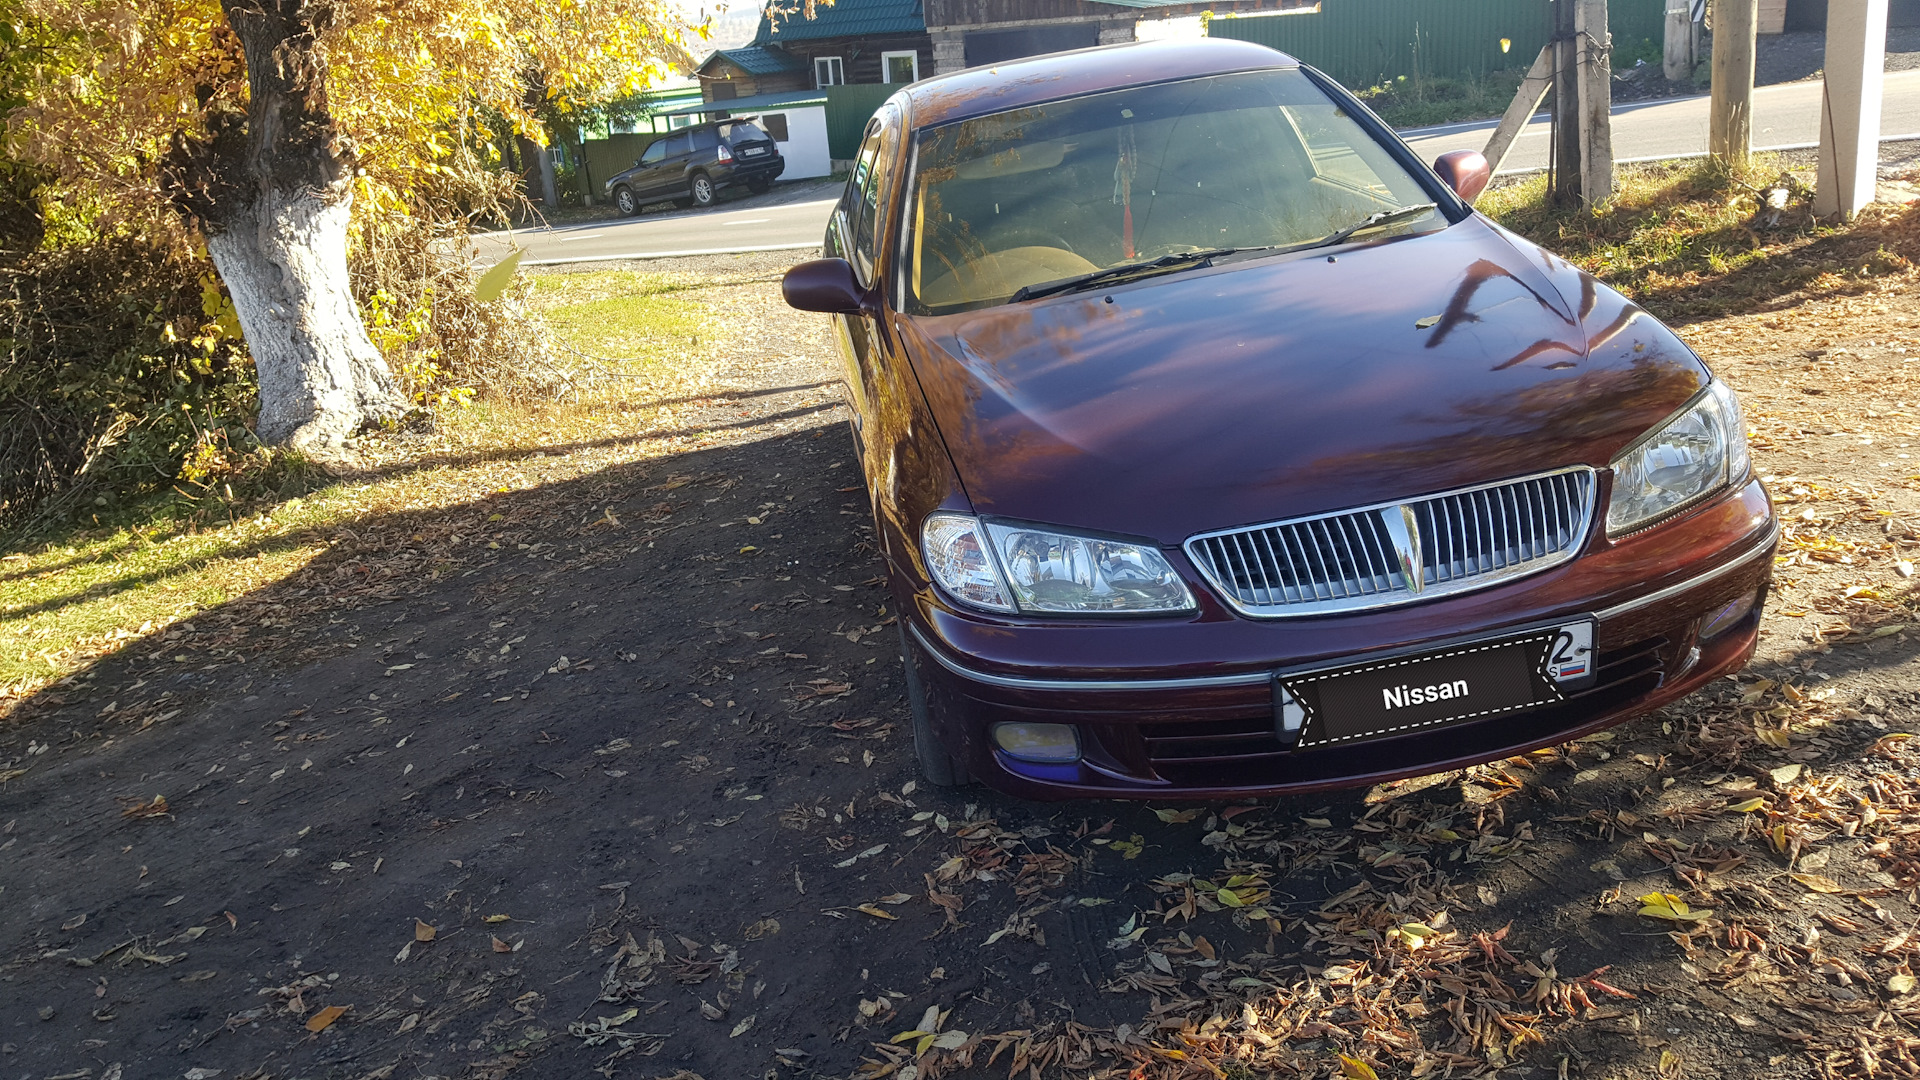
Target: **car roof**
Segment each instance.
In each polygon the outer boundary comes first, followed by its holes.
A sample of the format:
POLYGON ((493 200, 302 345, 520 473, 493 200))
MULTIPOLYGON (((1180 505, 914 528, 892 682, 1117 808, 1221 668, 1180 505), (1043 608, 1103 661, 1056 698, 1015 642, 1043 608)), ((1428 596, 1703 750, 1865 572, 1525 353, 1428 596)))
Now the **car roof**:
POLYGON ((903 91, 911 104, 911 124, 918 129, 1034 104, 1170 80, 1250 70, 1299 67, 1299 62, 1286 54, 1253 43, 1212 38, 1127 43, 1042 55, 950 73, 917 83, 903 91))

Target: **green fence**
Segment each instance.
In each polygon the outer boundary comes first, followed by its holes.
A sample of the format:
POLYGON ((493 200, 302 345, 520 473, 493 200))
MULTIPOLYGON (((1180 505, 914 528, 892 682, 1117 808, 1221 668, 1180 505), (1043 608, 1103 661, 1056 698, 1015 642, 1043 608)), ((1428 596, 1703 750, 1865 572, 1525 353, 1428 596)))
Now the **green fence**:
POLYGON ((605 139, 592 139, 584 141, 585 158, 591 180, 593 198, 598 201, 604 198, 603 186, 607 180, 631 167, 650 143, 659 138, 664 137, 664 133, 641 133, 615 134, 605 139))
POLYGON ((898 84, 850 84, 824 88, 828 101, 825 112, 830 157, 837 160, 853 159, 856 155, 866 123, 882 103, 901 88, 898 84))
MULTIPOLYGON (((1210 19, 1209 35, 1253 42, 1284 51, 1324 71, 1355 90, 1397 77, 1472 76, 1499 69, 1528 66, 1552 35, 1553 0, 1322 0, 1319 11, 1270 16, 1210 19)), ((1609 23, 1616 59, 1641 54, 1649 41, 1657 46, 1664 32, 1664 0, 1610 0, 1609 23)))

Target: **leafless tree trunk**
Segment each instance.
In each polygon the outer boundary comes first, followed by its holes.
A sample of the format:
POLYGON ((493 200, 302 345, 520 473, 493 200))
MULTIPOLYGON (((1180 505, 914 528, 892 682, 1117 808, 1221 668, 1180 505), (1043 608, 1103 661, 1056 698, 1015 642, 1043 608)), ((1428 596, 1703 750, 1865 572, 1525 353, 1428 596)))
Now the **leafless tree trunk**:
POLYGON ((247 62, 250 98, 246 112, 215 116, 203 138, 177 138, 167 160, 167 184, 176 207, 203 223, 211 256, 234 302, 257 372, 259 391, 258 435, 265 441, 325 456, 365 426, 400 416, 407 406, 386 363, 371 343, 351 293, 346 254, 355 154, 336 128, 328 107, 325 62, 316 47, 330 10, 322 0, 221 0, 247 62))

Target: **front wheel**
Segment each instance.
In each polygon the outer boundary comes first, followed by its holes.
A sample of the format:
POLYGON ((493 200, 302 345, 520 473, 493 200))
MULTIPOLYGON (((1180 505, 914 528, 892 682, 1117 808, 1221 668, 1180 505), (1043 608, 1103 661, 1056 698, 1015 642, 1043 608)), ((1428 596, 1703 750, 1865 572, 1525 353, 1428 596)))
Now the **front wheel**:
POLYGON ((914 648, 902 622, 900 626, 901 654, 912 721, 914 747, 922 775, 933 786, 951 788, 969 785, 973 781, 963 764, 951 757, 932 729, 930 713, 924 686, 919 678, 914 648))
POLYGON ((695 173, 692 178, 690 186, 691 200, 694 206, 703 207, 712 205, 715 200, 715 191, 711 180, 705 173, 695 173))
POLYGON ((614 196, 614 204, 616 209, 621 216, 634 216, 639 212, 640 206, 637 197, 629 188, 622 186, 615 189, 614 196))

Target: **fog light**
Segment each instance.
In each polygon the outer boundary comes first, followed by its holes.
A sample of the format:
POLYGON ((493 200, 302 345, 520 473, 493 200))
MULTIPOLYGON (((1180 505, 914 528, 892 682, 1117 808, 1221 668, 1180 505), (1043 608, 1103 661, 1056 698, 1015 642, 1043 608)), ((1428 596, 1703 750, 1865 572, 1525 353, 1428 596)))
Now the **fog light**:
POLYGON ((1010 756, 1023 761, 1046 763, 1067 763, 1079 760, 1080 754, 1076 729, 1072 725, 1040 723, 1001 723, 993 728, 993 738, 999 748, 1010 756))
POLYGON ((1704 620, 1698 638, 1703 641, 1710 639, 1739 623, 1752 611, 1758 594, 1747 594, 1724 605, 1712 613, 1704 620))

